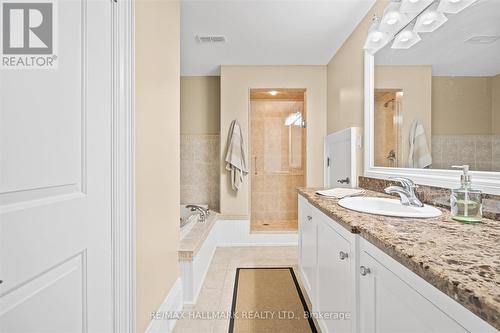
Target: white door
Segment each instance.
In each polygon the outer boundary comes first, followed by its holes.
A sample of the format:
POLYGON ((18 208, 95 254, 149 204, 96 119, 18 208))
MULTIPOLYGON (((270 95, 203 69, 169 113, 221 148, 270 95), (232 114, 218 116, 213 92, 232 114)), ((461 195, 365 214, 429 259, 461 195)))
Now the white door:
POLYGON ((318 299, 317 303, 319 312, 332 314, 331 318, 325 317, 321 322, 324 333, 345 333, 352 332, 352 325, 350 316, 352 312, 352 284, 350 248, 350 243, 333 229, 327 225, 330 221, 324 221, 316 217, 318 228, 318 238, 317 242, 318 254, 318 299))
POLYGON ((111 88, 111 4, 111 0, 59 0, 54 14, 55 32, 58 43, 58 69, 18 69, 0 70, 0 277, 0 332, 112 332, 111 253, 111 88))

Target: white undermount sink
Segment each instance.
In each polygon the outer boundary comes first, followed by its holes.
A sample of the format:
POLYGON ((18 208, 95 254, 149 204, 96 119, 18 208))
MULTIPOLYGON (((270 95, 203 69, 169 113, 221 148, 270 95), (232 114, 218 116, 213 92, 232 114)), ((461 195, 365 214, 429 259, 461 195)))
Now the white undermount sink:
POLYGON ((349 209, 360 212, 386 216, 418 218, 432 218, 441 216, 442 212, 436 208, 425 204, 424 207, 405 206, 401 204, 400 200, 396 199, 373 197, 349 197, 339 200, 338 204, 343 207, 349 209))

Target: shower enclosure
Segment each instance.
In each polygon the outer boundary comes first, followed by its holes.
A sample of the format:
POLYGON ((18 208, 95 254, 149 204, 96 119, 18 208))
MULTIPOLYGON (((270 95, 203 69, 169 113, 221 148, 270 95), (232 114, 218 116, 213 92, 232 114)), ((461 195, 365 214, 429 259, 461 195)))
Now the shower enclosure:
POLYGON ((402 111, 402 105, 403 91, 395 89, 375 89, 375 107, 374 115, 375 141, 374 148, 375 166, 380 167, 402 167, 404 163, 402 144, 402 130, 401 130, 403 118, 402 111))
POLYGON ((296 188, 305 186, 306 164, 305 89, 251 89, 250 94, 250 110, 251 192, 251 232, 293 232, 297 230, 297 197, 296 188))

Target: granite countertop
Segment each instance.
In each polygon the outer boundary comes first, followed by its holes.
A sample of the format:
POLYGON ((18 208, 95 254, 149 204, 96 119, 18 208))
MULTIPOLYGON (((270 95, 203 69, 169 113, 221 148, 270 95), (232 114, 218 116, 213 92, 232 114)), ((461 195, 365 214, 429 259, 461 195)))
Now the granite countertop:
MULTIPOLYGON (((496 328, 500 330, 500 222, 483 218, 483 223, 474 225, 463 224, 452 220, 449 211, 441 208, 443 214, 440 218, 426 219, 396 218, 362 213, 346 209, 338 205, 337 199, 315 195, 317 189, 301 188, 297 191, 314 206, 351 232, 359 234, 365 239, 477 315, 496 328)), ((389 197, 384 194, 367 190, 365 196, 389 197)))

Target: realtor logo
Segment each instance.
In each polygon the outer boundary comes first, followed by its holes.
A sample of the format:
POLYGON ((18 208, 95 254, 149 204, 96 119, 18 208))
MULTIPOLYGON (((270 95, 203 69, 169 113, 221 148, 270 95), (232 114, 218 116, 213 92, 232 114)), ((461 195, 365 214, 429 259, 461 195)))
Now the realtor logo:
POLYGON ((54 2, 50 0, 41 2, 42 1, 33 0, 26 2, 12 1, 4 0, 1 7, 2 27, 2 57, 1 68, 14 68, 18 69, 27 68, 55 68, 57 57, 54 53, 55 45, 54 41, 55 29, 54 22, 55 18, 54 11, 54 2))

